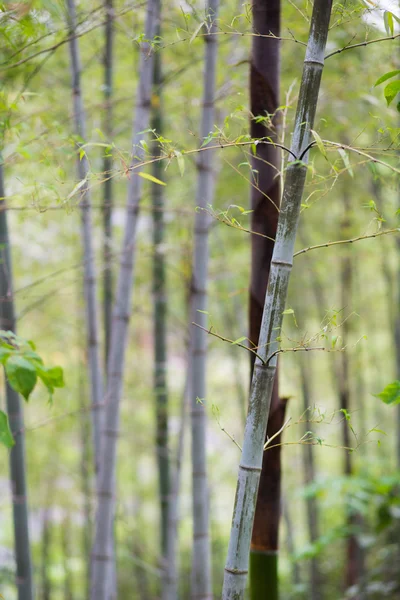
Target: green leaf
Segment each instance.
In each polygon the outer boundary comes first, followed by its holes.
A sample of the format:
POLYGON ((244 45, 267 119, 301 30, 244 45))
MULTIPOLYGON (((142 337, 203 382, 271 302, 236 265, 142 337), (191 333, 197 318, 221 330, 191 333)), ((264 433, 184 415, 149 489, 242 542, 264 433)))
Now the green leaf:
POLYGON ((237 339, 236 340, 231 342, 232 345, 235 345, 241 343, 246 340, 248 339, 246 338, 248 337, 245 336, 241 337, 237 339))
POLYGON ((347 170, 349 174, 352 178, 354 177, 354 173, 352 169, 348 154, 343 148, 338 148, 338 151, 347 170))
POLYGON ((13 355, 8 358, 5 364, 5 370, 10 386, 27 400, 28 399, 36 384, 37 380, 36 368, 33 364, 21 356, 13 355))
POLYGON ((396 70, 388 72, 382 76, 375 82, 374 87, 378 86, 379 85, 389 79, 395 76, 400 74, 400 70, 396 70))
POLYGON ((202 21, 195 30, 192 35, 190 39, 189 44, 191 44, 197 36, 201 30, 204 24, 204 22, 202 21))
POLYGON ((313 130, 311 130, 311 133, 314 138, 315 141, 319 150, 326 160, 328 160, 327 154, 323 142, 321 138, 317 132, 313 130))
POLYGON ((166 183, 158 179, 150 174, 144 172, 140 172, 136 174, 143 178, 159 185, 166 186, 166 183))
POLYGON ((87 182, 87 177, 86 177, 80 181, 75 185, 73 189, 68 195, 65 200, 65 202, 66 202, 72 198, 87 182))
POLYGON ((387 34, 393 36, 394 32, 394 23, 393 14, 389 11, 384 11, 384 23, 387 34))
POLYGON ((395 380, 395 381, 387 385, 382 392, 378 394, 374 394, 374 396, 381 399, 385 404, 390 405, 396 405, 400 403, 400 380, 395 380))
POLYGON ((12 353, 13 351, 10 349, 4 347, 0 347, 0 363, 2 364, 6 363, 5 362, 12 353))
POLYGON ((15 443, 11 430, 10 430, 8 418, 7 414, 0 410, 0 442, 8 448, 11 448, 15 443))
POLYGON ((184 175, 185 169, 185 164, 184 159, 181 152, 177 151, 175 151, 175 156, 176 156, 181 177, 184 175))
POLYGON ((43 366, 39 366, 37 369, 37 374, 43 383, 46 387, 49 393, 49 402, 52 403, 53 395, 55 388, 61 388, 65 386, 63 372, 62 368, 57 366, 51 368, 47 368, 43 366))
POLYGON ((400 80, 396 81, 392 82, 385 87, 384 91, 384 95, 387 102, 388 107, 399 92, 400 94, 400 80))
POLYGON ((290 308, 285 310, 282 313, 282 315, 290 315, 294 314, 294 310, 290 308))

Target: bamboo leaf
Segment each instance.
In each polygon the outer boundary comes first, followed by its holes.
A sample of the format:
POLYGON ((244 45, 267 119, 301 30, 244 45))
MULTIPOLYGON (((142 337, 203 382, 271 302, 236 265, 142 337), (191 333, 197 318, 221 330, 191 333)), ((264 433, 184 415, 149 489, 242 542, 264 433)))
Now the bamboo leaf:
POLYGON ((178 167, 180 172, 181 178, 184 174, 185 170, 185 164, 184 159, 181 152, 177 151, 175 151, 175 155, 177 159, 178 167))
POLYGON ((386 31, 388 35, 393 35, 394 33, 394 24, 393 13, 390 13, 392 12, 386 10, 384 13, 384 23, 386 31))
POLYGON ((0 410, 0 442, 8 448, 11 448, 15 443, 12 433, 9 426, 9 422, 7 414, 0 410))
POLYGON ((235 345, 241 343, 246 340, 247 340, 246 336, 242 336, 244 337, 241 337, 237 339, 236 340, 231 342, 232 345, 235 345))
POLYGON ((352 169, 348 154, 343 148, 339 148, 338 151, 349 174, 352 178, 354 177, 354 173, 352 169))
POLYGON ((396 81, 392 82, 385 87, 384 91, 384 95, 387 102, 388 107, 399 92, 400 94, 400 80, 396 81))
POLYGON ((385 387, 383 391, 378 394, 374 394, 374 396, 382 400, 385 404, 390 405, 395 405, 400 404, 400 380, 396 380, 385 387))
POLYGON ((396 70, 388 72, 382 76, 375 82, 374 87, 378 86, 379 85, 389 79, 395 76, 400 74, 400 70, 396 70))
POLYGON ((10 357, 5 364, 5 369, 9 384, 12 388, 23 396, 27 401, 36 384, 37 376, 35 366, 26 359, 21 356, 14 355, 10 357))
POLYGON ((202 28, 204 24, 204 22, 202 21, 195 30, 192 35, 190 39, 189 44, 191 44, 197 36, 202 28))
POLYGON ((162 181, 150 174, 144 172, 140 172, 136 174, 143 178, 159 185, 166 186, 166 183, 162 181))
POLYGON ((70 193, 67 197, 65 201, 65 202, 71 199, 87 182, 87 177, 85 177, 85 178, 78 182, 70 193))
POLYGON ((311 131, 312 136, 313 136, 318 148, 326 160, 328 160, 328 159, 325 147, 320 136, 319 135, 316 131, 311 129, 310 131, 311 131))

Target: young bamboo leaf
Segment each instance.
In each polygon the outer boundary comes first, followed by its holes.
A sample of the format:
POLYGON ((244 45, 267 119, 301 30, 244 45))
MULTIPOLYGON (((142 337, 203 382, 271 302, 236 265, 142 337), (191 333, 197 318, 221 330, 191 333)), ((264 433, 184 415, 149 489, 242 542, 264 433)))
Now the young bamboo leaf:
POLYGON ((181 152, 177 151, 175 151, 175 155, 177 159, 179 171, 180 171, 180 175, 183 176, 185 171, 185 164, 184 159, 181 152))
POLYGON ((354 173, 352 169, 348 154, 344 149, 340 148, 339 147, 338 151, 347 170, 349 174, 352 178, 354 177, 354 173))
POLYGON ((195 30, 192 35, 189 42, 191 44, 197 36, 201 30, 204 24, 204 22, 202 21, 195 30))
POLYGON ((8 448, 11 448, 15 443, 11 430, 10 430, 8 418, 7 414, 0 410, 0 442, 8 448))
POLYGON ((81 180, 75 185, 73 189, 68 195, 65 200, 65 202, 66 202, 71 199, 74 195, 76 195, 79 190, 87 183, 87 177, 85 177, 85 178, 81 180))
POLYGON ((328 160, 328 159, 325 147, 320 136, 319 135, 316 131, 311 129, 311 133, 314 138, 315 141, 319 150, 326 160, 328 160))
POLYGON ((23 396, 27 401, 34 388, 37 380, 37 373, 34 365, 22 356, 15 355, 9 357, 5 364, 5 369, 8 380, 12 388, 23 396))
POLYGON ((382 76, 375 82, 374 87, 375 87, 386 81, 391 78, 395 76, 400 74, 400 70, 396 70, 388 72, 382 76))
POLYGON ((248 339, 244 336, 242 337, 241 337, 232 342, 231 341, 232 345, 235 345, 241 343, 246 340, 248 339))
POLYGON ((385 387, 383 391, 378 394, 374 394, 374 396, 381 399, 385 404, 390 405, 396 405, 400 403, 400 380, 396 380, 385 387))
POLYGON ((152 175, 144 172, 140 172, 136 174, 143 178, 159 185, 166 186, 166 183, 158 179, 152 175))
POLYGON ((385 11, 384 14, 384 23, 386 31, 388 35, 393 35, 394 33, 394 22, 393 15, 394 14, 389 11, 385 11))

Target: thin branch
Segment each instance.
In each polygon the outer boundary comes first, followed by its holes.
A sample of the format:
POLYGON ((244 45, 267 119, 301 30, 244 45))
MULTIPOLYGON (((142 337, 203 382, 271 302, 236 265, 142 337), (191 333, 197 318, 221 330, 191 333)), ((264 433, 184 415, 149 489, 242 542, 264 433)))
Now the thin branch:
POLYGON ((328 351, 330 350, 325 347, 308 347, 298 346, 300 347, 286 348, 282 348, 272 353, 264 362, 264 364, 268 364, 271 359, 276 355, 288 352, 297 352, 302 351, 307 352, 316 350, 321 351, 328 351))
MULTIPOLYGON (((4 65, 4 62, 0 66, 0 71, 4 71, 15 68, 32 60, 38 56, 43 54, 55 52, 58 48, 69 42, 73 39, 77 39, 103 26, 106 22, 106 20, 102 20, 102 21, 83 31, 72 35, 68 35, 58 42, 48 47, 38 51, 10 65, 4 65)), ((122 10, 111 18, 115 19, 121 16, 142 5, 143 4, 138 5, 132 6, 126 8, 122 10)))
POLYGON ((374 39, 372 40, 346 46, 343 47, 330 53, 325 56, 325 60, 326 60, 333 56, 341 53, 345 51, 359 47, 361 47, 376 43, 385 41, 394 40, 400 37, 400 33, 392 36, 374 39))
POLYGON ((364 235, 349 239, 344 240, 340 240, 319 244, 305 248, 294 253, 293 257, 298 256, 312 250, 329 247, 331 246, 350 243, 350 244, 359 241, 367 239, 375 238, 380 236, 389 234, 398 233, 400 230, 398 227, 393 229, 385 230, 371 234, 364 235))
POLYGON ((243 344, 222 336, 212 331, 212 325, 209 329, 205 328, 198 324, 192 321, 192 325, 196 326, 210 335, 211 335, 223 341, 242 348, 252 353, 264 364, 267 362, 254 350, 243 344))
POLYGON ((273 435, 269 438, 268 439, 264 445, 264 450, 266 450, 268 445, 277 437, 286 429, 288 425, 291 420, 291 418, 290 416, 287 420, 279 430, 273 435))

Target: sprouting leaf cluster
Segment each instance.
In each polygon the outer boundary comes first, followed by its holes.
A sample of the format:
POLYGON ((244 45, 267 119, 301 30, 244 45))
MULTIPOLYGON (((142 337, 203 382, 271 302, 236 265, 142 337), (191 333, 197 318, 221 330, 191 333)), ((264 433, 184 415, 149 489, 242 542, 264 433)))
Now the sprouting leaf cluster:
MULTIPOLYGON (((9 331, 0 330, 0 363, 3 365, 8 385, 17 392, 23 396, 27 402, 39 379, 44 384, 49 394, 49 400, 51 403, 56 388, 64 387, 64 380, 63 371, 60 366, 51 367, 47 367, 40 356, 36 351, 35 344, 31 341, 26 340, 9 331)), ((9 425, 7 416, 4 412, 0 411, 0 442, 7 447, 13 447, 14 441, 9 425)))

